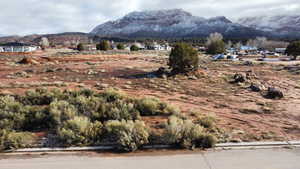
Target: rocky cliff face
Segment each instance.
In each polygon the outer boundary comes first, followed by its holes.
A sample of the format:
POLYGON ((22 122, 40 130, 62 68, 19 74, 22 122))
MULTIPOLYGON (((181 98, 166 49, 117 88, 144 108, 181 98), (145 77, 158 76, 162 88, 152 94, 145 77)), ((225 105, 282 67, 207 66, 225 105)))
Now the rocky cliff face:
POLYGON ((212 33, 217 32, 221 33, 225 36, 230 37, 253 37, 263 35, 263 32, 238 24, 232 22, 224 16, 207 19, 205 18, 194 16, 190 13, 187 12, 180 9, 175 9, 171 10, 160 10, 152 11, 134 12, 130 13, 122 18, 115 21, 110 21, 100 25, 93 29, 91 33, 92 34, 100 36, 110 36, 133 37, 200 37, 205 37, 212 33))

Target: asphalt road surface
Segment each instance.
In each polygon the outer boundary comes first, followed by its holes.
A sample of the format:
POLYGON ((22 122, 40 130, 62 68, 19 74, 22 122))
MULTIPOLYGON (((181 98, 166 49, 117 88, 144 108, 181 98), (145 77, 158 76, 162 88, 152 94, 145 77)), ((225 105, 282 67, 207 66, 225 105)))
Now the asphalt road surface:
POLYGON ((71 156, 67 155, 51 156, 44 156, 36 158, 26 158, 22 159, 18 158, 9 158, 0 160, 0 169, 300 169, 300 148, 295 149, 283 149, 249 150, 231 150, 211 152, 186 154, 174 155, 150 156, 151 155, 146 156, 114 157, 92 156, 71 156))

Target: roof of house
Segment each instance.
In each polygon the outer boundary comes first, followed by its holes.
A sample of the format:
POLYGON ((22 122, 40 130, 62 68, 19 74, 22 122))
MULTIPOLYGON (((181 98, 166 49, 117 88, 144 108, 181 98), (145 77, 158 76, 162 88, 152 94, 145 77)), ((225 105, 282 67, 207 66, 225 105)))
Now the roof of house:
POLYGON ((241 48, 239 49, 244 50, 257 50, 257 47, 247 46, 241 46, 241 48))

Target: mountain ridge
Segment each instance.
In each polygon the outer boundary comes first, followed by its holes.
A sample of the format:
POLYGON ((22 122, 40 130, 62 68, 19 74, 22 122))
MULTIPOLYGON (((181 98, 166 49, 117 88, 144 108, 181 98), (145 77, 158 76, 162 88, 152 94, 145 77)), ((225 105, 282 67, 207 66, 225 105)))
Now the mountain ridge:
POLYGON ((261 30, 276 35, 286 37, 296 37, 300 38, 300 15, 275 15, 273 16, 261 16, 245 17, 238 19, 238 23, 255 29, 257 30, 261 30))
POLYGON ((156 10, 150 11, 132 12, 119 19, 101 24, 94 28, 90 33, 91 34, 106 37, 104 36, 136 37, 205 37, 212 33, 217 32, 221 33, 225 36, 230 37, 251 37, 260 36, 264 35, 263 31, 258 30, 248 27, 242 25, 231 21, 224 16, 220 16, 206 19, 202 17, 197 16, 193 16, 192 14, 181 9, 173 9, 169 10, 156 10))

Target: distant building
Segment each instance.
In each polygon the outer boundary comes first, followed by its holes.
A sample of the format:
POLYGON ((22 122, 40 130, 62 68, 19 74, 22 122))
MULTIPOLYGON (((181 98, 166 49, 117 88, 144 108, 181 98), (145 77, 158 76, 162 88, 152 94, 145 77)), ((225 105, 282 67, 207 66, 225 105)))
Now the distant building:
POLYGON ((257 54, 258 52, 258 48, 257 47, 249 46, 241 46, 240 49, 239 53, 253 54, 257 54))
POLYGON ((286 52, 286 48, 275 48, 275 52, 283 54, 286 52))
POLYGON ((83 46, 84 50, 88 51, 92 51, 97 50, 96 45, 94 44, 83 44, 83 46))
POLYGON ((247 51, 257 51, 258 50, 257 47, 247 46, 241 46, 240 50, 247 51))
POLYGON ((157 42, 153 42, 153 43, 146 46, 146 49, 151 50, 155 50, 164 51, 162 50, 170 51, 172 49, 169 45, 168 43, 162 44, 158 44, 157 42))
POLYGON ((14 42, 12 43, 0 44, 0 52, 32 52, 40 49, 40 47, 35 45, 20 43, 14 42))
POLYGON ((205 46, 200 46, 199 48, 198 46, 198 51, 203 52, 205 52, 207 50, 205 46))

